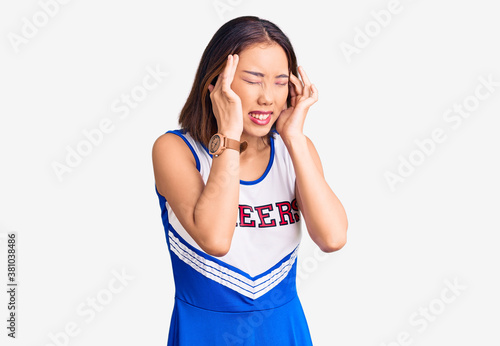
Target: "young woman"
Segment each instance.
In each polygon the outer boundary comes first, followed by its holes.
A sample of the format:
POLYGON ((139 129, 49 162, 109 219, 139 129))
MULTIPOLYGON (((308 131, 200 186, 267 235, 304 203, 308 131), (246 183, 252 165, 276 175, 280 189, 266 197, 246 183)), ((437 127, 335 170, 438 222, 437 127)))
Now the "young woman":
POLYGON ((312 240, 325 252, 333 252, 343 247, 346 241, 347 219, 344 208, 325 180, 319 156, 311 140, 303 134, 303 126, 309 107, 318 100, 318 90, 309 80, 303 68, 298 68, 294 51, 286 35, 272 22, 247 15, 229 21, 217 31, 203 53, 190 94, 179 118, 180 129, 166 132, 155 141, 152 151, 156 188, 172 263, 176 292, 167 345, 312 345, 311 336, 295 287, 298 246, 301 238, 301 222, 303 217, 312 240))

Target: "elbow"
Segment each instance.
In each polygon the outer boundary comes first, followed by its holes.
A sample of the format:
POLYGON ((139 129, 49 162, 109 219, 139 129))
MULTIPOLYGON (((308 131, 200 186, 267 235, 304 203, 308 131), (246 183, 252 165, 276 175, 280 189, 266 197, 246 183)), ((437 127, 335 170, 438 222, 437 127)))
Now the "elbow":
POLYGON ((342 249, 345 245, 347 241, 347 237, 345 235, 343 236, 338 236, 333 239, 330 239, 319 244, 320 250, 326 253, 331 253, 339 250, 342 249))
POLYGON ((215 247, 217 248, 208 248, 204 249, 205 252, 210 255, 216 257, 222 257, 226 255, 229 251, 229 248, 219 248, 215 247))
POLYGON ((329 253, 337 251, 343 248, 347 241, 347 232, 348 224, 347 226, 347 219, 345 224, 339 227, 340 231, 332 232, 319 246, 322 251, 326 253, 329 253))
POLYGON ((234 230, 234 225, 232 229, 226 225, 220 224, 216 224, 213 222, 195 224, 193 230, 190 234, 202 251, 211 256, 218 257, 224 256, 230 251, 234 230), (216 232, 213 230, 219 230, 216 232))
POLYGON ((327 244, 320 246, 321 251, 325 252, 326 253, 331 253, 340 250, 345 244, 345 242, 335 242, 337 243, 327 244))
POLYGON ((220 257, 224 256, 229 252, 231 245, 231 241, 229 241, 221 239, 213 239, 211 240, 207 240, 205 241, 201 244, 199 244, 203 251, 208 254, 215 257, 220 257))

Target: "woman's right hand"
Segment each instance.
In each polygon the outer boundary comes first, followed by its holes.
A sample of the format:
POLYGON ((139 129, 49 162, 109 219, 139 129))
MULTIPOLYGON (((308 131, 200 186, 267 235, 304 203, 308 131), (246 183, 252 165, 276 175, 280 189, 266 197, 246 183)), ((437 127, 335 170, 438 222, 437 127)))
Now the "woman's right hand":
POLYGON ((239 59, 239 55, 235 54, 233 55, 229 55, 223 72, 219 75, 215 86, 210 84, 208 88, 210 92, 210 96, 212 103, 213 112, 217 121, 218 128, 218 132, 233 139, 239 140, 243 129, 243 119, 241 99, 239 97, 231 88, 231 84, 234 78, 239 59))

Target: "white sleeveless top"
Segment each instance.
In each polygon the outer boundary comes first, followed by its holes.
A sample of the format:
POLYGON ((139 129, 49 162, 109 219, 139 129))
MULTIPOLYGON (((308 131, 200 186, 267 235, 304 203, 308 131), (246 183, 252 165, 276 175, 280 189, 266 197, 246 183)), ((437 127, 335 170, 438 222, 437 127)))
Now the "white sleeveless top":
MULTIPOLYGON (((223 270, 230 270, 231 266, 236 268, 252 277, 271 275, 269 270, 281 262, 287 257, 286 266, 290 267, 294 264, 301 237, 301 214, 298 208, 295 195, 295 181, 296 177, 291 158, 280 135, 274 130, 274 138, 271 137, 271 148, 268 166, 265 172, 259 179, 252 181, 246 181, 240 180, 239 211, 234 234, 229 252, 223 256, 214 258, 230 266, 223 270)), ((182 138, 191 150, 196 160, 197 168, 206 184, 211 169, 212 157, 206 147, 200 142, 194 140, 189 133, 181 130, 168 131, 174 133, 182 138)), ((198 245, 185 230, 168 204, 168 201, 164 201, 168 217, 168 223, 185 242, 204 253, 205 260, 211 258, 198 245)), ((170 242, 177 240, 180 245, 181 241, 171 235, 170 242)))

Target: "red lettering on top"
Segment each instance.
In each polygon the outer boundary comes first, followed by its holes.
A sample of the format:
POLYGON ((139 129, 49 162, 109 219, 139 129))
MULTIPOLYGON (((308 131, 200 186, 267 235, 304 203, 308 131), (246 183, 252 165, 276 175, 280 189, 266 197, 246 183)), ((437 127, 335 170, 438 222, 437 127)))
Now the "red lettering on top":
POLYGON ((291 206, 294 211, 296 211, 296 213, 294 213, 295 220, 297 223, 300 219, 299 209, 298 207, 297 200, 295 199, 292 200, 291 206))
POLYGON ((239 205, 239 213, 240 223, 240 227, 255 227, 255 222, 254 220, 250 220, 252 221, 248 223, 246 219, 246 218, 250 217, 251 214, 246 212, 248 210, 250 211, 248 212, 253 212, 253 208, 251 206, 245 205, 239 205))
POLYGON ((295 223, 295 221, 293 217, 291 212, 292 208, 290 202, 277 202, 276 205, 278 207, 280 215, 280 225, 286 225, 290 223, 291 224, 295 223), (289 222, 285 220, 285 216, 289 216, 288 217, 289 222))
POLYGON ((260 221, 258 227, 275 227, 276 223, 275 219, 271 219, 271 223, 267 223, 265 219, 269 217, 270 217, 269 212, 273 210, 273 208, 272 204, 267 204, 269 205, 257 206, 254 208, 257 210, 260 221), (267 213, 265 212, 263 211, 267 211, 267 213))

